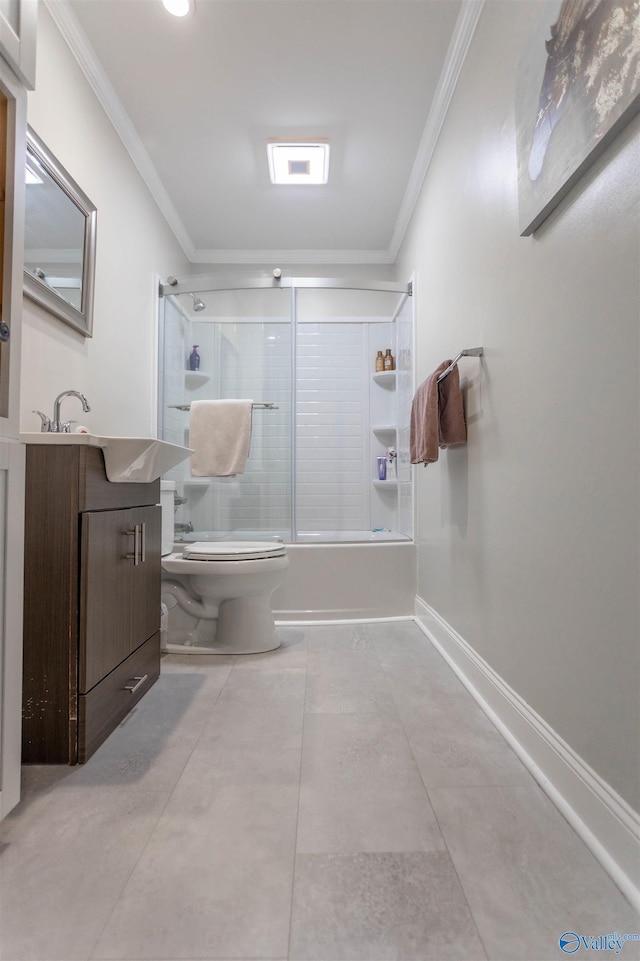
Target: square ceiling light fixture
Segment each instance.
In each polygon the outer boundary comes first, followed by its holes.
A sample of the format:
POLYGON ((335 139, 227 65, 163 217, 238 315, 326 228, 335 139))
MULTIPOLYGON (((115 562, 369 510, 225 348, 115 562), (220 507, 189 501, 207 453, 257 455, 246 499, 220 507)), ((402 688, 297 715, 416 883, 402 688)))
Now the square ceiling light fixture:
POLYGON ((329 162, 329 142, 320 140, 308 141, 270 141, 267 145, 270 178, 272 183, 277 184, 302 185, 313 185, 326 184, 328 180, 329 162))

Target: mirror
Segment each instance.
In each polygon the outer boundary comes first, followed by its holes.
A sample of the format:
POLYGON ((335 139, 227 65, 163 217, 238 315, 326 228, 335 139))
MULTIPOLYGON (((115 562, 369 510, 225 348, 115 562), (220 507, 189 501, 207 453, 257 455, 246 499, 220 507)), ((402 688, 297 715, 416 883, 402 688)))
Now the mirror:
POLYGON ((92 337, 97 209, 30 127, 27 131, 24 291, 29 298, 87 337, 92 337))

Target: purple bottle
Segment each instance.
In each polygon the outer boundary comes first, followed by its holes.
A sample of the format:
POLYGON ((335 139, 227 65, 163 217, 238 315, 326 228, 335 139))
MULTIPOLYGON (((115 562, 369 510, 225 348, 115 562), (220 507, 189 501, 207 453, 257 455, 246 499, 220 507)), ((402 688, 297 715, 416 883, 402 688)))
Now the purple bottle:
POLYGON ((200 356, 197 351, 197 347, 200 345, 193 345, 193 349, 189 357, 189 367, 191 371, 198 371, 200 366, 200 356))

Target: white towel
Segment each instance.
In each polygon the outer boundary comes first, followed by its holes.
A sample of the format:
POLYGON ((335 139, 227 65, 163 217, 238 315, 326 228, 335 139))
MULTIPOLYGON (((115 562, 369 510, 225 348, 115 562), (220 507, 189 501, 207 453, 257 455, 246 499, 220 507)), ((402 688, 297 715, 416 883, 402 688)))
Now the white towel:
POLYGON ((195 401, 190 404, 190 447, 195 451, 191 458, 191 475, 196 477, 213 476, 232 476, 239 473, 243 473, 249 452, 251 437, 252 400, 217 400, 195 401))

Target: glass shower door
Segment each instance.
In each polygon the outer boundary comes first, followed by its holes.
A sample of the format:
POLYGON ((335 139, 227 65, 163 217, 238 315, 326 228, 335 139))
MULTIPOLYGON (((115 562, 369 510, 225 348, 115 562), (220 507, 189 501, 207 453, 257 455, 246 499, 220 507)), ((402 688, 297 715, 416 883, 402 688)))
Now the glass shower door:
POLYGON ((191 478, 188 461, 170 476, 177 481, 179 497, 187 499, 176 514, 177 525, 193 528, 193 532, 248 539, 272 535, 291 540, 292 466, 291 436, 292 424, 292 344, 289 291, 275 288, 199 292, 198 296, 186 295, 166 297, 161 381, 164 386, 162 435, 165 439, 188 444, 188 412, 175 409, 201 399, 251 399, 254 403, 250 452, 244 472, 231 477, 191 478), (197 344, 201 368, 194 373, 188 369, 188 357, 197 344), (180 401, 175 398, 176 392, 183 392, 180 401))
MULTIPOLYGON (((327 542, 356 538, 360 534, 371 533, 373 527, 395 527, 396 497, 372 500, 372 483, 375 458, 372 450, 370 385, 376 351, 381 347, 396 347, 393 321, 398 303, 398 293, 321 287, 296 290, 296 381, 295 456, 297 468, 295 492, 296 538, 304 542, 327 542)), ((390 409, 385 419, 395 423, 395 396, 389 395, 390 409)))

